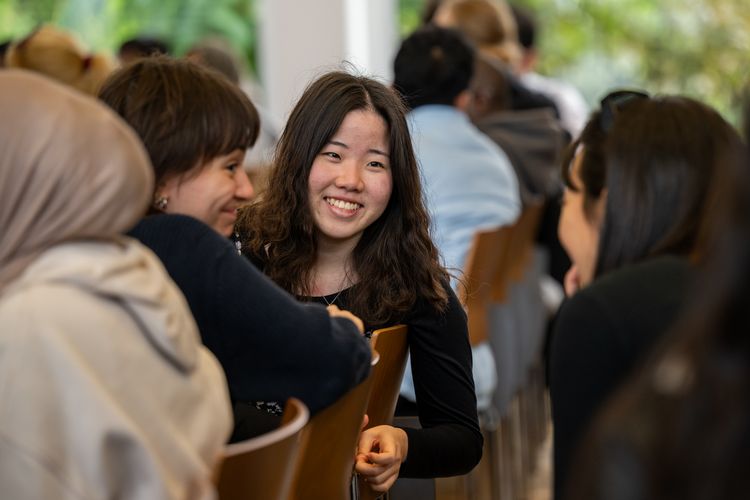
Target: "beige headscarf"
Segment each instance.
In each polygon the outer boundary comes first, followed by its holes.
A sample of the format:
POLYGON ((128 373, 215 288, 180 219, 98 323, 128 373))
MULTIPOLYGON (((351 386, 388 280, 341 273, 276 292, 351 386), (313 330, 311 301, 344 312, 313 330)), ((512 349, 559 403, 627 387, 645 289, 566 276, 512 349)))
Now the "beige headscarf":
POLYGON ((127 231, 144 214, 151 197, 153 182, 153 173, 146 152, 134 132, 113 112, 95 100, 43 77, 21 70, 3 70, 0 74, 0 212, 0 293, 32 261, 44 250, 64 241, 87 238, 106 238, 127 231))

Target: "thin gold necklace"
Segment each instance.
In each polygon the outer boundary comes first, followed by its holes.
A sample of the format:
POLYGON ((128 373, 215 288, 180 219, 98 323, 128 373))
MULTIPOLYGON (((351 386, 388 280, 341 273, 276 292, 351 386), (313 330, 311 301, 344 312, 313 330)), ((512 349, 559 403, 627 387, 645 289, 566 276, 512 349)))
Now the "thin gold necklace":
POLYGON ((334 304, 341 294, 346 288, 346 284, 351 282, 348 272, 346 272, 339 286, 339 290, 331 301, 328 300, 326 295, 323 295, 322 297, 325 303, 329 306, 334 304))
POLYGON ((342 293, 343 289, 341 289, 336 294, 333 299, 329 302, 326 296, 322 296, 323 299, 325 303, 329 306, 334 304, 340 295, 342 293))

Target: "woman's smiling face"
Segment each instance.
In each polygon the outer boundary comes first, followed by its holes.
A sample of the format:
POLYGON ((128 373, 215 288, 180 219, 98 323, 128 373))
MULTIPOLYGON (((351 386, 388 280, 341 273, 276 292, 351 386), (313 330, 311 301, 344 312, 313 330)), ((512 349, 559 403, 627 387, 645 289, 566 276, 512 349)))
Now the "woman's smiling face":
POLYGON ((319 243, 348 244, 353 250, 366 228, 382 215, 388 204, 392 190, 392 178, 388 128, 384 119, 372 109, 349 111, 336 132, 318 154, 313 162, 308 181, 310 207, 319 243))
POLYGON ((231 236, 237 216, 237 209, 250 200, 253 194, 253 188, 242 166, 245 154, 244 150, 237 149, 227 154, 216 157, 182 175, 169 178, 158 191, 159 196, 165 196, 169 199, 165 212, 189 215, 202 221, 224 236, 231 236))

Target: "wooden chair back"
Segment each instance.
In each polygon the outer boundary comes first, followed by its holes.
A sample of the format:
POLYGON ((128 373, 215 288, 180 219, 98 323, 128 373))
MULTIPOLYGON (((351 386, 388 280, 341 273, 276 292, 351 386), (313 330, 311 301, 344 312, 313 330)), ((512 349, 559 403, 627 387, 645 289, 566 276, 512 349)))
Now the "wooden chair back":
POLYGON ((300 401, 291 397, 286 403, 280 427, 263 435, 230 445, 225 448, 223 462, 218 474, 217 488, 220 500, 245 500, 249 498, 261 498, 271 500, 287 500, 297 463, 303 428, 309 419, 308 408, 300 401))
POLYGON ((380 359, 373 372, 372 388, 368 402, 367 413, 369 420, 366 428, 382 425, 391 425, 393 418, 399 394, 401 383, 405 369, 408 351, 407 333, 409 328, 405 325, 396 325, 396 326, 375 330, 371 339, 372 348, 379 354, 380 359))
POLYGON ((506 236, 508 243, 501 257, 492 280, 491 302, 503 303, 507 301, 509 289, 512 282, 521 280, 531 259, 536 235, 543 211, 544 201, 536 201, 526 206, 518 219, 512 226, 505 228, 508 234, 506 236))
MULTIPOLYGON (((405 325, 396 325, 396 326, 375 330, 371 339, 371 346, 380 354, 380 360, 374 370, 372 388, 367 407, 368 423, 367 428, 382 425, 388 425, 392 424, 401 384, 406 365, 408 350, 407 334, 409 328, 405 325)), ((373 492, 368 485, 359 478, 358 482, 359 500, 373 500, 383 494, 373 492)))
POLYGON ((373 380, 373 374, 379 360, 379 355, 374 351, 371 367, 371 372, 366 379, 343 396, 332 405, 313 416, 303 430, 303 441, 301 454, 292 484, 291 499, 298 500, 320 499, 337 500, 350 500, 351 480, 357 445, 373 380))
POLYGON ((465 265, 464 277, 459 283, 459 297, 467 311, 470 342, 473 347, 487 341, 489 334, 488 315, 493 289, 493 280, 497 274, 498 268, 505 260, 511 245, 511 228, 502 227, 493 230, 477 232, 474 237, 465 265))
POLYGON ((517 247, 514 252, 515 256, 512 264, 511 279, 516 282, 521 281, 532 259, 534 249, 534 245, 544 208, 544 202, 540 200, 530 204, 525 208, 519 220, 518 229, 517 247))

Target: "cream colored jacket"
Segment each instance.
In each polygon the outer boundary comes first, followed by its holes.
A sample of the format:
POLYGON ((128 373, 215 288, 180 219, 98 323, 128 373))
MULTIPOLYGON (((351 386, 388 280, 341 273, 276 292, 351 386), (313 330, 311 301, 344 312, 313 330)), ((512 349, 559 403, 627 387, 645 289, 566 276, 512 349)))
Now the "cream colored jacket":
POLYGON ((212 499, 215 493, 209 476, 231 428, 230 407, 224 374, 213 356, 202 346, 186 302, 153 254, 135 241, 124 238, 115 242, 82 242, 61 244, 43 253, 0 295, 0 498, 11 500, 40 499, 212 499))

